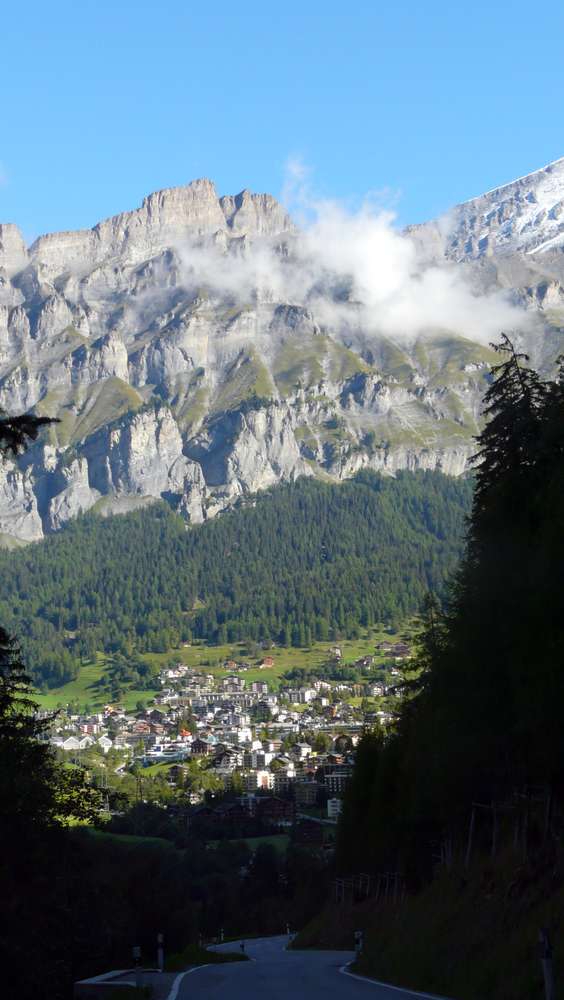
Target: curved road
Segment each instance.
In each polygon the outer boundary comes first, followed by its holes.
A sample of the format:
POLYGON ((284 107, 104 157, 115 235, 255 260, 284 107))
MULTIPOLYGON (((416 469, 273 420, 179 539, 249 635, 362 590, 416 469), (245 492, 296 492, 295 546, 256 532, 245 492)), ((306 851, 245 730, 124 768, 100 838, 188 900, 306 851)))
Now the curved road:
MULTIPOLYGON (((211 965, 186 974, 179 983, 178 1000, 268 1000, 355 1000, 360 997, 366 1000, 409 1000, 423 995, 353 978, 340 972, 341 968, 354 957, 353 952, 319 951, 286 951, 287 936, 251 940, 246 943, 246 953, 253 961, 228 964, 211 965)), ((239 942, 231 942, 217 947, 221 951, 235 951, 239 949, 239 942)))

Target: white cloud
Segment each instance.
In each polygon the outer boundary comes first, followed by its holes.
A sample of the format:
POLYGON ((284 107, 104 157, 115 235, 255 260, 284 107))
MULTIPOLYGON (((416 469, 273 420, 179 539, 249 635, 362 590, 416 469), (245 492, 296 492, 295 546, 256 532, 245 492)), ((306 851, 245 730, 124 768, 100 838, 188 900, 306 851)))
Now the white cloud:
POLYGON ((240 302, 251 302, 256 294, 271 301, 306 305, 333 334, 372 336, 380 334, 404 341, 439 330, 453 332, 485 343, 497 339, 501 330, 526 327, 528 317, 500 293, 477 296, 466 283, 460 269, 451 267, 422 267, 414 243, 394 227, 394 213, 381 207, 382 197, 370 197, 356 211, 334 201, 315 198, 310 189, 310 171, 297 157, 288 162, 283 197, 300 231, 289 239, 288 254, 282 254, 266 240, 255 240, 234 253, 226 253, 223 246, 185 246, 182 250, 187 282, 194 285, 205 285, 240 302))

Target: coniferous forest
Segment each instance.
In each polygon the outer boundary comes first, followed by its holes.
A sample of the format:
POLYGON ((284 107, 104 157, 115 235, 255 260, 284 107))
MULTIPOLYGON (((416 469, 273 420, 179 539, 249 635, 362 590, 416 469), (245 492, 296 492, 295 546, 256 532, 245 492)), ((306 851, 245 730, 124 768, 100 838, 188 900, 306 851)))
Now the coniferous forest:
POLYGON ((554 381, 543 382, 506 339, 499 349, 502 356, 485 400, 487 424, 478 442, 475 489, 465 554, 442 610, 435 599, 428 601, 417 680, 406 683, 406 697, 398 725, 392 734, 368 733, 359 748, 356 768, 342 822, 339 865, 369 870, 388 865, 404 872, 414 887, 423 884, 434 868, 438 843, 446 844, 446 855, 470 858, 477 844, 495 855, 502 843, 520 843, 525 857, 530 846, 552 843, 564 830, 564 568, 564 367, 554 381))
MULTIPOLYGON (((250 639, 303 647, 339 634, 354 638, 361 626, 404 619, 419 610, 428 590, 442 595, 459 559, 472 492, 472 479, 452 479, 436 472, 399 473, 395 479, 365 472, 338 486, 305 479, 258 496, 218 519, 191 529, 163 503, 135 513, 107 519, 88 514, 56 535, 20 551, 0 554, 0 620, 21 643, 26 665, 39 685, 55 687, 75 677, 82 663, 100 651, 128 656, 148 651, 163 652, 193 637, 215 644, 250 639)), ((149 678, 138 676, 135 683, 142 684, 149 678)))

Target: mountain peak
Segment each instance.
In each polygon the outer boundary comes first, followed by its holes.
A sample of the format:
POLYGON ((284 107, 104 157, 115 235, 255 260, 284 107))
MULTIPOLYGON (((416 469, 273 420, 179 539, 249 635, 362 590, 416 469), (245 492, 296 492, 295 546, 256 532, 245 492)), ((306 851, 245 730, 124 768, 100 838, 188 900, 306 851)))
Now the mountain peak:
POLYGON ((27 262, 27 249, 21 232, 15 224, 9 223, 0 224, 0 266, 10 275, 24 267, 27 262))
POLYGON ((269 194, 255 194, 245 190, 234 196, 219 197, 214 182, 206 178, 199 178, 186 185, 159 190, 146 196, 139 208, 113 216, 95 225, 92 229, 53 233, 41 236, 29 247, 32 260, 43 265, 47 272, 54 276, 69 270, 87 269, 118 257, 129 263, 138 263, 182 241, 225 231, 226 236, 271 236, 294 228, 284 208, 269 194))
POLYGON ((444 255, 452 260, 476 259, 482 257, 522 254, 529 255, 564 250, 564 158, 560 158, 535 171, 456 206, 440 223, 445 236, 444 255))
POLYGON ((494 195, 500 195, 505 191, 517 185, 526 184, 534 185, 538 183, 543 179, 541 175, 552 174, 555 170, 564 172, 564 156, 553 161, 542 167, 489 190, 480 195, 461 203, 461 205, 470 204, 478 199, 494 195))

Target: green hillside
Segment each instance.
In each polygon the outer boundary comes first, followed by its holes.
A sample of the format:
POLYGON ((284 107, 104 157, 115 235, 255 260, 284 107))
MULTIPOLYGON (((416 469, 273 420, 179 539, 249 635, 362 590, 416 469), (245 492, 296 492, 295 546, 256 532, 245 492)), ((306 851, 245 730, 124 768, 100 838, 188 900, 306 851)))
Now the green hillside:
POLYGON ((23 550, 0 554, 0 619, 21 642, 27 663, 40 685, 57 688, 76 677, 82 662, 91 662, 98 653, 124 656, 134 665, 129 681, 136 690, 151 688, 151 666, 141 655, 164 653, 194 639, 223 646, 245 640, 272 641, 279 645, 298 648, 343 637, 353 640, 376 623, 402 621, 419 609, 427 591, 442 592, 460 554, 466 514, 471 501, 472 483, 433 473, 400 473, 396 479, 365 473, 339 486, 305 479, 242 502, 238 509, 202 526, 190 528, 163 503, 119 517, 104 519, 92 514, 76 520, 60 533, 23 550))

